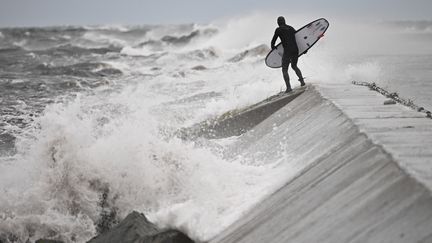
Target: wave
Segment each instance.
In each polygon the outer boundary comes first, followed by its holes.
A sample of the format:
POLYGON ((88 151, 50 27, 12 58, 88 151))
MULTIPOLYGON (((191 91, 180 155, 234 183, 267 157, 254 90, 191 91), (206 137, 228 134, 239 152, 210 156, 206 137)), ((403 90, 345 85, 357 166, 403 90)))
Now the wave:
POLYGON ((103 47, 95 48, 86 48, 69 44, 65 44, 67 45, 63 45, 45 50, 38 53, 45 54, 56 56, 68 55, 69 56, 77 56, 95 54, 99 54, 101 55, 109 53, 119 53, 121 49, 121 48, 114 46, 103 47))
POLYGON ((266 55, 267 55, 270 50, 270 49, 267 45, 263 44, 250 49, 244 51, 236 55, 228 60, 230 62, 238 62, 244 60, 245 58, 252 57, 262 57, 266 55))
POLYGON ((161 41, 170 44, 186 44, 190 42, 193 38, 199 35, 199 31, 194 31, 188 35, 180 36, 181 37, 170 36, 166 36, 162 37, 161 41))
POLYGON ((118 32, 126 32, 130 30, 132 28, 124 25, 87 25, 82 28, 85 28, 87 30, 100 30, 118 32))
POLYGON ((82 39, 89 43, 84 42, 84 44, 91 45, 107 45, 121 47, 129 46, 133 46, 140 42, 140 41, 146 37, 147 33, 155 27, 149 26, 141 26, 139 27, 132 27, 124 29, 115 29, 117 28, 111 29, 112 28, 104 29, 96 28, 89 30, 83 34, 82 39))
POLYGON ((196 30, 192 32, 188 35, 178 36, 180 37, 170 36, 166 36, 162 37, 161 41, 170 44, 180 45, 184 45, 190 43, 192 40, 197 38, 203 36, 209 37, 217 33, 217 30, 213 29, 207 29, 203 31, 199 30, 196 30))
MULTIPOLYGON (((234 204, 239 206, 250 201, 244 202, 244 198, 254 197, 256 190, 244 190, 251 193, 239 194, 244 188, 254 188, 261 191, 269 185, 271 177, 267 172, 268 168, 249 166, 223 160, 207 149, 164 135, 167 128, 160 127, 163 119, 155 117, 153 108, 156 97, 142 100, 143 92, 152 87, 143 85, 140 91, 134 92, 126 91, 119 95, 78 98, 68 104, 54 104, 46 109, 43 115, 36 120, 36 130, 29 129, 33 135, 31 140, 20 139, 17 144, 19 152, 15 163, 0 163, 1 186, 12 185, 2 192, 6 195, 0 198, 0 210, 7 213, 0 215, 0 239, 5 235, 14 235, 25 241, 28 237, 32 240, 47 236, 68 241, 84 242, 96 234, 98 225, 102 226, 111 221, 105 215, 113 213, 114 221, 124 217, 132 208, 148 213, 149 218, 163 224, 184 219, 186 224, 211 225, 226 220, 219 214, 223 212, 231 218, 237 210, 225 210, 234 204)), ((219 94, 212 92, 198 95, 182 101, 191 102, 200 98, 210 99, 219 94)), ((167 113, 165 108, 160 115, 167 113)))
POLYGON ((123 74, 120 70, 114 68, 108 64, 104 63, 97 63, 85 62, 83 63, 79 63, 71 65, 63 66, 51 66, 47 64, 40 64, 34 68, 34 73, 38 73, 40 75, 51 75, 49 76, 58 75, 64 75, 82 77, 100 77, 116 75, 123 74))
POLYGON ((2 28, 1 30, 5 38, 26 38, 30 36, 34 38, 48 38, 54 36, 61 36, 66 34, 71 35, 80 35, 86 31, 86 29, 82 27, 64 26, 60 26, 56 27, 34 27, 2 28))
POLYGON ((137 27, 122 31, 123 30, 96 28, 74 27, 49 27, 47 28, 17 28, 1 29, 4 37, 3 39, 8 42, 21 42, 25 41, 25 47, 30 50, 37 50, 50 49, 59 46, 65 46, 69 45, 80 46, 86 48, 107 46, 124 46, 141 38, 150 30, 150 27, 137 27))
POLYGON ((83 70, 71 72, 71 67, 50 69, 46 65, 42 65, 31 67, 26 72, 32 73, 24 75, 13 73, 0 75, 0 114, 2 114, 0 118, 0 152, 1 156, 15 155, 16 151, 15 142, 17 137, 25 137, 28 133, 26 130, 33 125, 36 117, 40 116, 48 105, 67 99, 71 93, 79 93, 83 94, 103 86, 110 87, 112 83, 107 77, 110 76, 117 76, 120 74, 118 70, 104 64, 104 65, 94 63, 90 65, 86 64, 81 64, 88 66, 83 70), (43 77, 42 73, 47 73, 51 74, 43 77), (95 68, 92 71, 89 66, 95 68), (33 68, 38 71, 33 70, 29 72, 33 68))
POLYGON ((79 27, 47 27, 43 28, 14 28, 2 29, 2 32, 6 41, 17 42, 25 40, 29 43, 34 43, 40 45, 46 44, 47 45, 54 43, 58 44, 67 42, 72 38, 77 38, 87 31, 83 28, 79 27))
POLYGON ((23 48, 19 46, 11 45, 12 46, 4 47, 0 48, 0 54, 7 54, 15 52, 25 51, 24 50, 23 48))
POLYGON ((219 57, 217 51, 213 48, 205 48, 207 49, 199 50, 195 50, 187 52, 183 55, 181 56, 184 58, 196 60, 198 60, 213 59, 219 57))
POLYGON ((204 37, 209 38, 219 32, 217 30, 212 28, 207 28, 209 29, 199 30, 195 30, 188 34, 177 36, 170 35, 166 35, 162 37, 159 39, 150 39, 140 43, 135 46, 138 47, 151 46, 154 47, 161 47, 164 45, 170 45, 183 46, 188 44, 194 40, 197 39, 204 37))
POLYGON ((187 60, 213 60, 219 57, 218 51, 211 47, 209 48, 190 50, 179 50, 163 51, 167 49, 162 47, 159 43, 151 47, 147 46, 139 47, 131 48, 133 47, 126 47, 121 50, 122 54, 133 56, 139 56, 144 57, 149 60, 153 60, 154 61, 160 58, 169 56, 170 60, 178 60, 180 59, 184 61, 187 60))

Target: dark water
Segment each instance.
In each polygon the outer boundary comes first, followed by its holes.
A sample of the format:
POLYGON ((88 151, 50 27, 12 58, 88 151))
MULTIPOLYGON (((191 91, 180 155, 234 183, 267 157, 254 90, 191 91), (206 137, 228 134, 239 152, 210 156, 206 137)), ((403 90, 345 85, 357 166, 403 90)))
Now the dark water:
POLYGON ((119 57, 120 48, 113 45, 102 46, 82 37, 90 31, 83 28, 32 28, 4 29, 0 30, 2 34, 0 45, 0 112, 1 116, 0 125, 0 151, 5 152, 13 150, 14 134, 19 134, 21 129, 32 122, 33 117, 38 116, 48 104, 55 102, 61 97, 67 96, 77 92, 82 92, 106 84, 110 79, 114 79, 122 74, 122 72, 101 61, 108 59, 115 59, 119 57))

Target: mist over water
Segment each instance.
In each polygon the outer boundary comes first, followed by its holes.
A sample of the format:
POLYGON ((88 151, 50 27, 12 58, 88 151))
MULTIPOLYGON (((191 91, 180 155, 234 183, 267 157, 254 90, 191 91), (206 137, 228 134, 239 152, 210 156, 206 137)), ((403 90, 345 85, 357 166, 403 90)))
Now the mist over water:
MULTIPOLYGON (((231 156, 225 153, 236 137, 218 140, 183 141, 174 135, 178 129, 259 101, 285 89, 280 69, 268 69, 263 61, 276 25, 276 16, 265 14, 254 14, 202 25, 127 26, 24 28, 0 29, 0 192, 0 239, 15 241, 35 240, 44 237, 58 238, 70 242, 84 242, 94 236, 105 225, 114 224, 133 210, 141 211, 160 226, 180 228, 197 240, 208 240, 244 214, 247 210, 288 180, 295 172, 295 166, 252 156, 231 156)), ((432 48, 427 44, 431 39, 430 25, 422 23, 350 23, 345 20, 327 18, 331 25, 324 38, 305 55, 300 58, 299 65, 309 83, 335 83, 357 81, 376 82, 431 109, 431 77, 432 48)), ((286 21, 297 29, 319 17, 289 16, 286 21)), ((298 86, 294 72, 290 71, 292 85, 298 86)))

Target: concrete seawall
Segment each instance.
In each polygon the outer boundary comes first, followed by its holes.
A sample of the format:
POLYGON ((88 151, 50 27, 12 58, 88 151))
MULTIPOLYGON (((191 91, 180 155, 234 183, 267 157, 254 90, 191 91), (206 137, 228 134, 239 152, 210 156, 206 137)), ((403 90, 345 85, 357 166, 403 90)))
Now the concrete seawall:
POLYGON ((294 89, 294 91, 288 95, 274 95, 254 105, 238 110, 229 111, 214 119, 207 120, 197 124, 192 127, 181 130, 179 135, 184 138, 189 138, 203 137, 211 139, 218 138, 222 138, 232 136, 238 136, 253 128, 258 124, 272 115, 278 110, 280 109, 304 92, 305 88, 294 89))
POLYGON ((266 161, 290 164, 289 177, 280 188, 250 211, 226 230, 210 241, 214 243, 221 242, 366 242, 432 242, 432 196, 430 188, 432 175, 432 121, 421 114, 398 104, 389 106, 382 105, 386 98, 365 88, 351 85, 315 85, 240 137, 237 142, 226 152, 226 156, 242 156, 262 163, 266 161))

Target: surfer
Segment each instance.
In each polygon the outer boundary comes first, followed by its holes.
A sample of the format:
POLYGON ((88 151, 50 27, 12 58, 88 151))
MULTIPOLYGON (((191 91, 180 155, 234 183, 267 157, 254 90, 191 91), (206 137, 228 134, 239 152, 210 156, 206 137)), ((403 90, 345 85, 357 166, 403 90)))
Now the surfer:
POLYGON ((274 49, 276 48, 275 43, 278 37, 280 38, 283 48, 284 46, 284 51, 282 59, 282 69, 283 77, 285 81, 287 88, 285 92, 291 92, 292 90, 290 83, 290 79, 288 73, 288 69, 290 62, 292 68, 298 76, 301 86, 305 85, 303 77, 301 71, 297 66, 298 60, 298 52, 299 52, 295 36, 296 31, 293 27, 286 24, 284 17, 280 16, 277 20, 279 27, 275 31, 274 35, 271 41, 271 48, 274 49))

